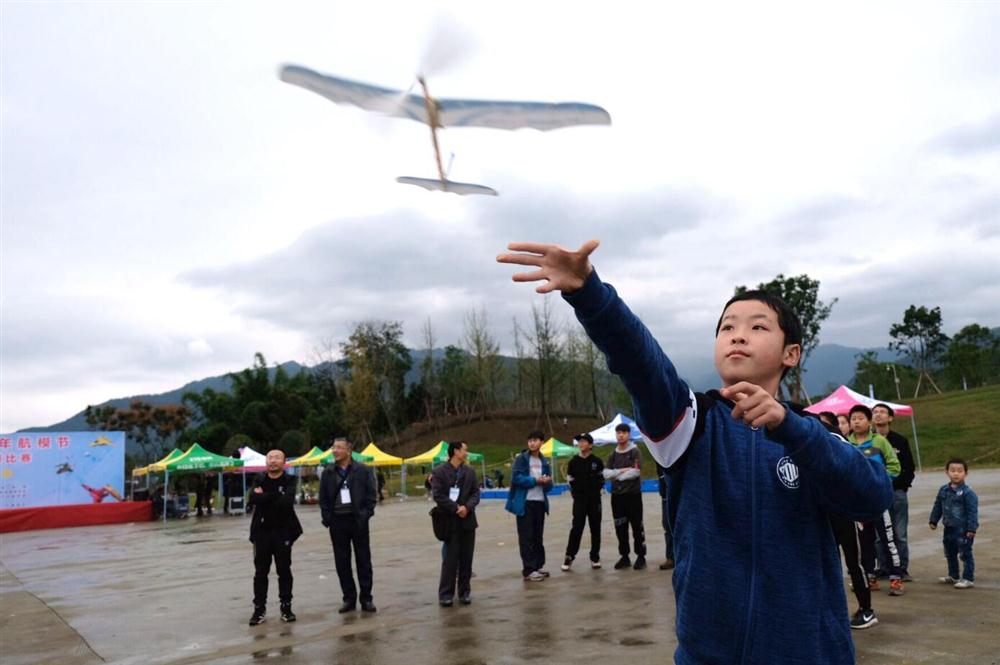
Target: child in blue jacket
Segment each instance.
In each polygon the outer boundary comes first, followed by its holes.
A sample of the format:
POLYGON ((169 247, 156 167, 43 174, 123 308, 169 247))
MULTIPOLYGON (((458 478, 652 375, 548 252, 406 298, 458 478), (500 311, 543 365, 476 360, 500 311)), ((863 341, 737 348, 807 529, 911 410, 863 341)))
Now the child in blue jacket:
POLYGON ((974 572, 975 568, 972 546, 978 527, 978 496, 964 483, 968 470, 968 465, 963 459, 953 458, 946 464, 946 471, 950 482, 939 489, 930 517, 929 527, 936 530, 938 522, 944 519, 943 544, 948 567, 948 576, 939 578, 942 583, 952 584, 957 589, 966 589, 974 587, 974 572), (959 578, 959 557, 964 564, 960 580, 959 578))
POLYGON ((874 519, 890 506, 893 488, 886 473, 841 439, 829 433, 817 419, 799 416, 774 399, 784 374, 798 363, 801 353, 801 325, 782 300, 761 291, 735 296, 724 308, 716 329, 715 362, 724 388, 696 395, 679 376, 655 339, 610 286, 602 282, 588 259, 599 243, 593 239, 575 252, 549 244, 515 243, 507 246, 514 253, 498 256, 500 262, 536 267, 536 271, 513 275, 517 282, 546 280, 537 292, 561 291, 592 340, 605 355, 609 369, 620 377, 632 398, 637 421, 652 457, 670 473, 669 503, 676 565, 673 576, 677 611, 675 663, 810 664, 854 662, 841 564, 827 514, 832 512, 854 520, 874 519))
POLYGON ((539 453, 545 436, 537 429, 528 435, 527 448, 513 460, 511 472, 512 478, 505 509, 516 516, 520 555, 522 560, 522 575, 524 580, 533 582, 542 581, 549 577, 549 573, 545 570, 544 523, 549 507, 547 496, 552 487, 551 469, 548 459, 539 453))

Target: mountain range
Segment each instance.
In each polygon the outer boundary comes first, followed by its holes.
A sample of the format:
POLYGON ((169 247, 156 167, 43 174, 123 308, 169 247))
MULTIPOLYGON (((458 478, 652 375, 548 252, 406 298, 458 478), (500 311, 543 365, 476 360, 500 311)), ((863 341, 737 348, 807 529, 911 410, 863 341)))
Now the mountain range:
MULTIPOLYGON (((866 351, 876 351, 880 360, 886 362, 896 362, 900 359, 896 353, 885 349, 864 349, 832 344, 820 344, 811 354, 805 367, 804 382, 809 394, 816 395, 828 392, 840 385, 846 383, 853 377, 857 355, 866 351)), ((230 380, 227 374, 195 380, 172 390, 155 394, 143 394, 109 399, 93 406, 109 405, 118 408, 127 408, 132 401, 137 399, 156 405, 180 403, 184 392, 200 392, 209 387, 218 392, 229 392, 230 380)), ((700 391, 718 387, 718 379, 711 357, 678 368, 682 376, 695 390, 700 391)), ((82 410, 65 420, 49 425, 26 428, 20 431, 77 431, 90 429, 82 410)), ((406 377, 407 385, 419 380, 419 367, 427 352, 423 350, 411 350, 412 366, 406 377)), ((287 374, 292 375, 312 369, 293 360, 279 365, 287 374)), ((432 353, 437 357, 443 355, 443 350, 434 349, 432 353)), ((514 362, 514 358, 504 358, 509 364, 514 362)), ((272 375, 278 366, 269 369, 272 375)))

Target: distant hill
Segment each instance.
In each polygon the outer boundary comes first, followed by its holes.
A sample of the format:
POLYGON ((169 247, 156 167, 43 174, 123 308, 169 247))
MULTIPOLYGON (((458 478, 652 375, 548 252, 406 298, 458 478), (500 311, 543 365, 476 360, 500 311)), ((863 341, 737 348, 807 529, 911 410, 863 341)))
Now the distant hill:
MULTIPOLYGON (((825 393, 828 387, 835 387, 848 382, 853 375, 857 354, 867 350, 877 351, 881 360, 892 362, 898 359, 898 355, 885 349, 862 349, 832 344, 822 344, 816 348, 810 357, 806 367, 805 382, 810 393, 814 395, 825 393)), ((208 388, 221 392, 229 392, 231 385, 228 376, 222 375, 196 380, 164 393, 136 395, 110 399, 94 406, 110 405, 119 408, 127 408, 132 401, 138 399, 155 405, 180 403, 183 394, 187 392, 200 392, 208 388)), ((719 384, 711 356, 703 360, 686 363, 677 369, 696 391, 717 388, 719 384)), ((49 425, 25 428, 21 431, 72 431, 89 429, 82 410, 66 420, 49 425)), ((407 385, 417 382, 420 376, 420 365, 426 355, 425 350, 411 350, 413 365, 406 377, 407 385)), ((279 366, 290 375, 313 369, 291 360, 279 366)), ((437 359, 443 356, 443 349, 434 349, 433 354, 437 359)), ((516 361, 512 358, 504 357, 505 363, 511 365, 516 361)), ((277 369, 273 367, 268 369, 272 376, 277 369)))

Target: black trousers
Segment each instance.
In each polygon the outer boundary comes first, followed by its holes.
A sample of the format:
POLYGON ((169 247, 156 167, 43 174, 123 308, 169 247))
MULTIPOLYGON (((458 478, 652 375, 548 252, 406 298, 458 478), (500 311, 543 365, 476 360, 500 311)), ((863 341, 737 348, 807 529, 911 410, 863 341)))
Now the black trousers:
POLYGON ((254 596, 253 602, 255 607, 262 608, 266 606, 268 591, 268 580, 271 564, 273 558, 278 578, 279 590, 279 600, 281 604, 290 604, 292 600, 293 577, 291 570, 291 555, 292 543, 287 540, 285 534, 264 532, 256 536, 253 550, 255 573, 253 584, 254 596))
POLYGON ((526 501, 524 514, 516 518, 520 553, 522 561, 522 575, 526 577, 533 572, 540 570, 544 567, 545 557, 543 538, 545 515, 545 501, 526 501))
POLYGON ((860 610, 871 610, 871 595, 864 569, 861 564, 861 557, 862 551, 860 534, 854 522, 838 516, 831 516, 830 519, 836 541, 843 553, 844 559, 850 578, 854 594, 860 610))
POLYGON ((330 535, 334 552, 335 564, 342 592, 343 603, 355 604, 358 599, 358 586, 360 586, 360 600, 364 602, 372 600, 373 579, 368 524, 360 525, 352 514, 341 515, 335 514, 330 529, 330 535), (351 561, 352 547, 357 568, 358 585, 355 584, 351 561))
POLYGON ((465 529, 456 525, 449 540, 443 543, 443 556, 439 586, 439 600, 453 600, 456 592, 456 580, 458 597, 470 596, 472 567, 475 544, 475 529, 465 529))
POLYGON ((889 553, 889 576, 894 579, 901 577, 901 561, 895 544, 892 521, 889 511, 885 510, 879 519, 864 523, 864 528, 861 533, 862 564, 868 576, 873 578, 876 574, 876 557, 875 540, 876 532, 889 553))
POLYGON ((591 544, 589 556, 592 562, 600 561, 600 544, 602 507, 601 494, 592 495, 581 495, 573 498, 572 515, 572 523, 566 551, 566 556, 574 559, 579 550, 584 529, 585 523, 589 521, 591 544))
POLYGON ((642 494, 638 493, 612 494, 611 499, 612 513, 621 556, 628 556, 630 552, 629 543, 629 527, 631 526, 635 552, 637 556, 645 556, 646 552, 643 523, 643 513, 642 494))

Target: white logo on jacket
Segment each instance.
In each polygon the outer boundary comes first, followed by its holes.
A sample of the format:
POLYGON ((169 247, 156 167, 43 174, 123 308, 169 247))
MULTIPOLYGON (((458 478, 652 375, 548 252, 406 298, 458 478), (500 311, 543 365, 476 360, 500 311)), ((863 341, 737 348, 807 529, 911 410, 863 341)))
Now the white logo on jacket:
POLYGON ((783 485, 791 489, 797 489, 799 485, 799 470, 790 457, 786 456, 779 459, 776 468, 777 477, 783 485))

